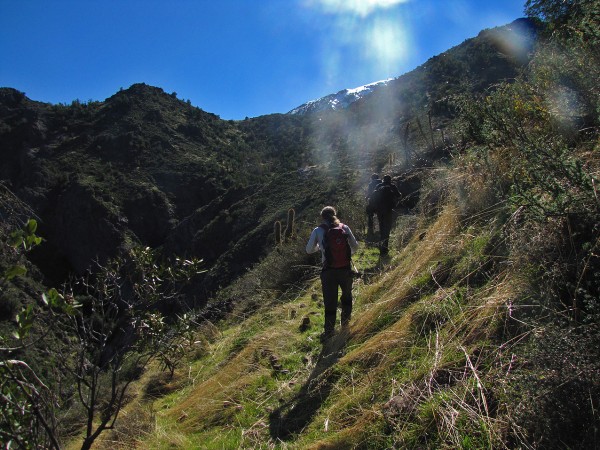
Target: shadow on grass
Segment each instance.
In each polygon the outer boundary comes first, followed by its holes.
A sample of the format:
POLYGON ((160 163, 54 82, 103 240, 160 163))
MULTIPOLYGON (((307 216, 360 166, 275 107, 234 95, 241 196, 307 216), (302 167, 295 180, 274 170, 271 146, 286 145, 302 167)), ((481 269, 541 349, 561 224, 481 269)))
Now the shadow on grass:
POLYGON ((276 440, 289 440, 304 429, 310 422, 330 393, 339 376, 334 370, 330 370, 336 363, 342 355, 348 338, 348 332, 343 330, 325 343, 314 368, 307 381, 296 396, 288 402, 284 404, 270 414, 270 433, 272 438, 276 440))

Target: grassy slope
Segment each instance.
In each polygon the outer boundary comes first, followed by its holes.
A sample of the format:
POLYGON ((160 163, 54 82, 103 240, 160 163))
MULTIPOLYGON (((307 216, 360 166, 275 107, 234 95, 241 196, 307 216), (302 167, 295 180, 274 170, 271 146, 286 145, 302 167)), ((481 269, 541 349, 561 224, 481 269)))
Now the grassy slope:
MULTIPOLYGON (((472 116, 470 133, 477 145, 455 156, 451 167, 432 169, 424 184, 419 215, 400 217, 395 232, 392 259, 378 262, 373 249, 364 247, 357 261, 369 276, 355 285, 356 304, 350 329, 322 347, 318 340, 322 325, 319 285, 314 268, 282 286, 274 282, 286 268, 307 263, 299 257, 310 227, 298 231, 298 239, 275 251, 235 284, 230 293, 245 294, 234 310, 219 326, 201 324, 187 360, 170 381, 157 370, 139 384, 139 396, 124 410, 119 431, 103 437, 104 447, 177 448, 543 448, 555 447, 590 448, 597 447, 598 411, 598 285, 597 190, 593 181, 598 175, 597 107, 581 118, 594 131, 568 140, 535 90, 553 91, 553 80, 534 81, 500 89, 472 116), (579 166, 574 159, 581 152, 589 154, 579 166), (299 328, 305 317, 311 320, 307 331, 299 328), (541 151, 554 151, 552 158, 540 158, 541 151), (536 202, 546 215, 535 215, 536 202)), ((554 72, 537 71, 537 78, 554 72)))
MULTIPOLYGON (((124 447, 157 448, 501 448, 596 448, 598 444, 599 353, 598 238, 598 103, 584 76, 578 89, 596 103, 577 119, 589 125, 586 133, 561 125, 542 100, 561 84, 547 77, 556 61, 541 53, 530 79, 503 86, 484 101, 462 111, 472 145, 453 154, 451 165, 424 169, 418 215, 400 217, 394 232, 392 259, 378 262, 376 250, 364 246, 356 262, 367 276, 355 284, 356 303, 350 328, 322 347, 317 339, 322 329, 322 309, 315 261, 295 279, 278 284, 282 271, 311 263, 301 257, 311 218, 299 217, 298 239, 272 252, 229 290, 243 299, 215 332, 199 328, 196 348, 159 395, 132 402, 120 419, 133 430, 104 437, 105 446, 114 448, 117 437, 124 447), (305 316, 311 320, 307 331, 299 328, 305 316)), ((358 230, 359 216, 346 202, 347 222, 358 230)), ((144 389, 152 391, 159 374, 144 389)))
MULTIPOLYGON (((398 251, 390 261, 379 261, 376 250, 364 246, 356 259, 358 266, 370 274, 368 281, 355 282, 355 308, 350 329, 323 347, 318 338, 322 328, 322 311, 319 281, 315 278, 276 299, 243 320, 234 313, 208 338, 199 338, 205 354, 180 368, 168 395, 135 403, 124 414, 120 421, 132 427, 129 416, 155 421, 144 433, 127 438, 145 448, 349 448, 387 448, 395 443, 410 447, 456 445, 472 442, 477 447, 499 442, 489 392, 483 373, 508 369, 511 354, 503 352, 499 335, 508 320, 508 305, 520 290, 515 276, 507 269, 495 269, 474 282, 480 268, 493 258, 491 241, 498 232, 493 222, 465 227, 458 210, 450 204, 435 218, 401 217, 396 233, 398 251), (310 326, 304 333, 299 326, 305 316, 310 318, 310 326)), ((302 243, 297 243, 291 252, 300 252, 302 243)), ((262 264, 272 264, 277 260, 268 257, 262 264)), ((116 435, 105 437, 112 442, 116 435)))

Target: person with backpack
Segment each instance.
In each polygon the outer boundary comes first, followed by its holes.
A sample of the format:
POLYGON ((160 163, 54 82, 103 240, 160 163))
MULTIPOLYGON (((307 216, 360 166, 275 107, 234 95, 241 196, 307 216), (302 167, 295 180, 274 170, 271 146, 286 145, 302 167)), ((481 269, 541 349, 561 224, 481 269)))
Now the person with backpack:
POLYGON ((368 219, 368 234, 371 235, 374 233, 374 218, 375 210, 370 207, 371 202, 370 201, 372 195, 375 189, 382 181, 378 174, 374 173, 371 177, 371 179, 367 187, 367 192, 366 196, 367 206, 366 211, 368 219))
POLYGON ((401 196, 396 185, 392 183, 391 176, 385 175, 382 182, 375 189, 371 197, 371 208, 376 212, 380 230, 380 255, 384 256, 388 254, 389 250, 389 238, 393 222, 393 210, 396 206, 401 196))
POLYGON ((310 254, 320 250, 323 267, 320 275, 324 302, 325 320, 323 338, 325 340, 332 336, 335 328, 338 303, 338 290, 341 289, 341 324, 343 328, 348 326, 352 310, 352 292, 353 276, 351 258, 358 248, 358 244, 350 228, 338 220, 335 208, 331 206, 325 206, 321 212, 323 223, 313 229, 306 247, 306 252, 310 254))

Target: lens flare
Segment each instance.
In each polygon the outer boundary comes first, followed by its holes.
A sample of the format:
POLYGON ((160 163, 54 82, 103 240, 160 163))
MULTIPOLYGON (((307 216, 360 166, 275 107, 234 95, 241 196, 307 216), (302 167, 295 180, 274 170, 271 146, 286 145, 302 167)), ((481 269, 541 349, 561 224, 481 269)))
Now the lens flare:
POLYGON ((383 73, 388 76, 393 75, 398 65, 408 57, 408 50, 407 45, 409 41, 408 33, 406 33, 406 28, 401 26, 397 23, 383 18, 379 18, 370 24, 364 35, 365 57, 371 59, 371 63, 376 65, 376 72, 383 73))
POLYGON ((406 3, 411 0, 308 0, 307 3, 310 7, 315 5, 321 7, 325 12, 334 14, 345 13, 355 14, 361 17, 365 17, 378 10, 385 9, 395 6, 402 3, 406 3))
POLYGON ((321 41, 321 65, 326 83, 331 86, 339 85, 341 79, 347 78, 348 72, 352 72, 353 78, 368 81, 392 77, 401 72, 401 66, 409 58, 410 36, 406 24, 408 20, 405 9, 395 7, 408 0, 309 0, 303 4, 323 15, 315 17, 315 21, 322 24, 327 31, 321 41))
POLYGON ((511 26, 513 33, 500 33, 492 34, 491 37, 497 44, 503 53, 516 60, 521 64, 526 64, 529 58, 529 55, 533 50, 535 42, 535 36, 530 26, 521 21, 515 21, 511 26))

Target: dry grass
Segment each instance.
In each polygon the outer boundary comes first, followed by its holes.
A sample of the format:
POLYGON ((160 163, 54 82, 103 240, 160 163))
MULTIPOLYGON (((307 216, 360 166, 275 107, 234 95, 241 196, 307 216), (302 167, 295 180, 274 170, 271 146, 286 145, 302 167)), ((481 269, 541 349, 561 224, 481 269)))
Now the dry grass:
POLYGON ((239 407, 239 396, 243 389, 259 376, 270 373, 270 369, 264 365, 259 358, 261 351, 269 342, 267 338, 263 337, 247 345, 235 356, 219 368, 217 372, 209 378, 190 389, 184 400, 168 411, 168 415, 171 419, 175 419, 180 424, 183 431, 194 431, 210 425, 224 424, 228 421, 239 407))
MULTIPOLYGON (((252 316, 234 321, 236 325, 219 333, 212 332, 210 356, 203 359, 197 375, 188 374, 194 381, 184 390, 161 404, 167 409, 157 413, 157 425, 147 442, 183 448, 206 442, 206 449, 232 445, 242 448, 386 448, 391 445, 428 448, 434 441, 422 441, 419 435, 429 433, 442 448, 454 448, 470 444, 489 446, 498 444, 506 426, 498 414, 494 399, 485 384, 500 371, 509 370, 506 348, 490 345, 511 315, 511 305, 523 288, 516 275, 504 269, 475 289, 469 286, 470 273, 447 275, 458 270, 446 261, 456 261, 468 252, 476 235, 463 234, 464 225, 459 207, 448 204, 429 225, 423 222, 408 244, 394 257, 387 269, 373 276, 369 285, 357 283, 355 307, 350 329, 335 358, 308 353, 301 364, 300 356, 308 347, 319 348, 318 344, 305 345, 320 332, 322 307, 312 294, 319 292, 317 279, 299 291, 298 297, 269 307, 252 316), (307 415, 306 422, 292 440, 274 438, 269 432, 271 411, 276 407, 284 416, 304 404, 314 412, 296 411, 307 415), (291 372, 279 379, 270 361, 270 355, 288 359, 291 372), (298 327, 302 317, 316 318, 307 332, 299 332, 298 327), (272 378, 270 390, 255 392, 256 384, 272 378), (399 416, 389 413, 392 402, 405 412, 399 416), (249 421, 246 411, 254 411, 255 419, 249 421)), ((477 267, 464 266, 475 272, 477 267)))
MULTIPOLYGON (((502 434, 507 425, 488 403, 489 392, 485 387, 484 379, 493 379, 495 370, 509 367, 506 348, 490 346, 482 353, 479 346, 494 339, 510 317, 513 301, 528 287, 518 276, 505 270, 499 273, 481 288, 469 291, 465 304, 448 311, 439 306, 457 293, 457 287, 439 285, 432 273, 435 289, 433 294, 421 300, 413 282, 424 271, 431 271, 441 254, 448 256, 450 252, 460 253, 465 250, 468 239, 457 241, 458 217, 451 208, 439 218, 427 232, 431 240, 426 243, 416 242, 410 257, 405 255, 402 263, 395 269, 382 276, 377 285, 370 287, 371 292, 384 292, 394 297, 363 304, 365 311, 360 313, 352 325, 348 353, 337 362, 338 370, 352 373, 336 383, 331 396, 336 399, 318 416, 320 421, 327 420, 329 432, 335 432, 333 437, 319 441, 310 448, 360 448, 363 436, 373 432, 367 424, 385 408, 380 393, 373 404, 374 379, 379 387, 394 365, 406 363, 421 344, 424 331, 420 321, 431 320, 434 333, 426 338, 427 346, 422 351, 420 367, 416 367, 409 376, 420 381, 418 387, 411 385, 398 386, 393 378, 389 380, 390 397, 401 397, 405 391, 413 408, 433 402, 431 422, 427 427, 432 427, 445 448, 455 448, 472 444, 501 448, 502 434), (428 303, 437 306, 442 320, 421 315, 424 307, 428 303), (374 324, 386 313, 394 317, 384 329, 374 329, 374 324), (490 373, 479 374, 484 365, 490 373)), ((410 435, 415 425, 412 420, 395 423, 398 436, 410 435)), ((423 416, 423 411, 412 411, 423 416)))
POLYGON ((379 323, 379 319, 384 315, 391 314, 395 315, 399 318, 400 312, 416 299, 419 291, 419 286, 415 286, 415 279, 420 275, 434 270, 440 260, 448 254, 448 250, 456 246, 455 240, 459 223, 459 217, 455 208, 450 207, 446 209, 426 232, 426 238, 419 239, 418 234, 394 260, 399 262, 397 267, 382 275, 373 288, 367 293, 379 299, 372 303, 361 299, 363 310, 360 315, 357 315, 352 327, 353 337, 358 340, 365 339, 380 330, 373 330, 373 325, 379 323))
MULTIPOLYGON (((372 433, 374 425, 383 420, 382 414, 374 408, 360 413, 355 418, 352 425, 341 429, 336 432, 332 432, 333 436, 325 438, 316 442, 309 444, 305 447, 308 450, 336 450, 356 448, 384 448, 380 445, 376 447, 376 443, 379 439, 372 433)), ((381 442, 386 439, 382 436, 381 442)))

